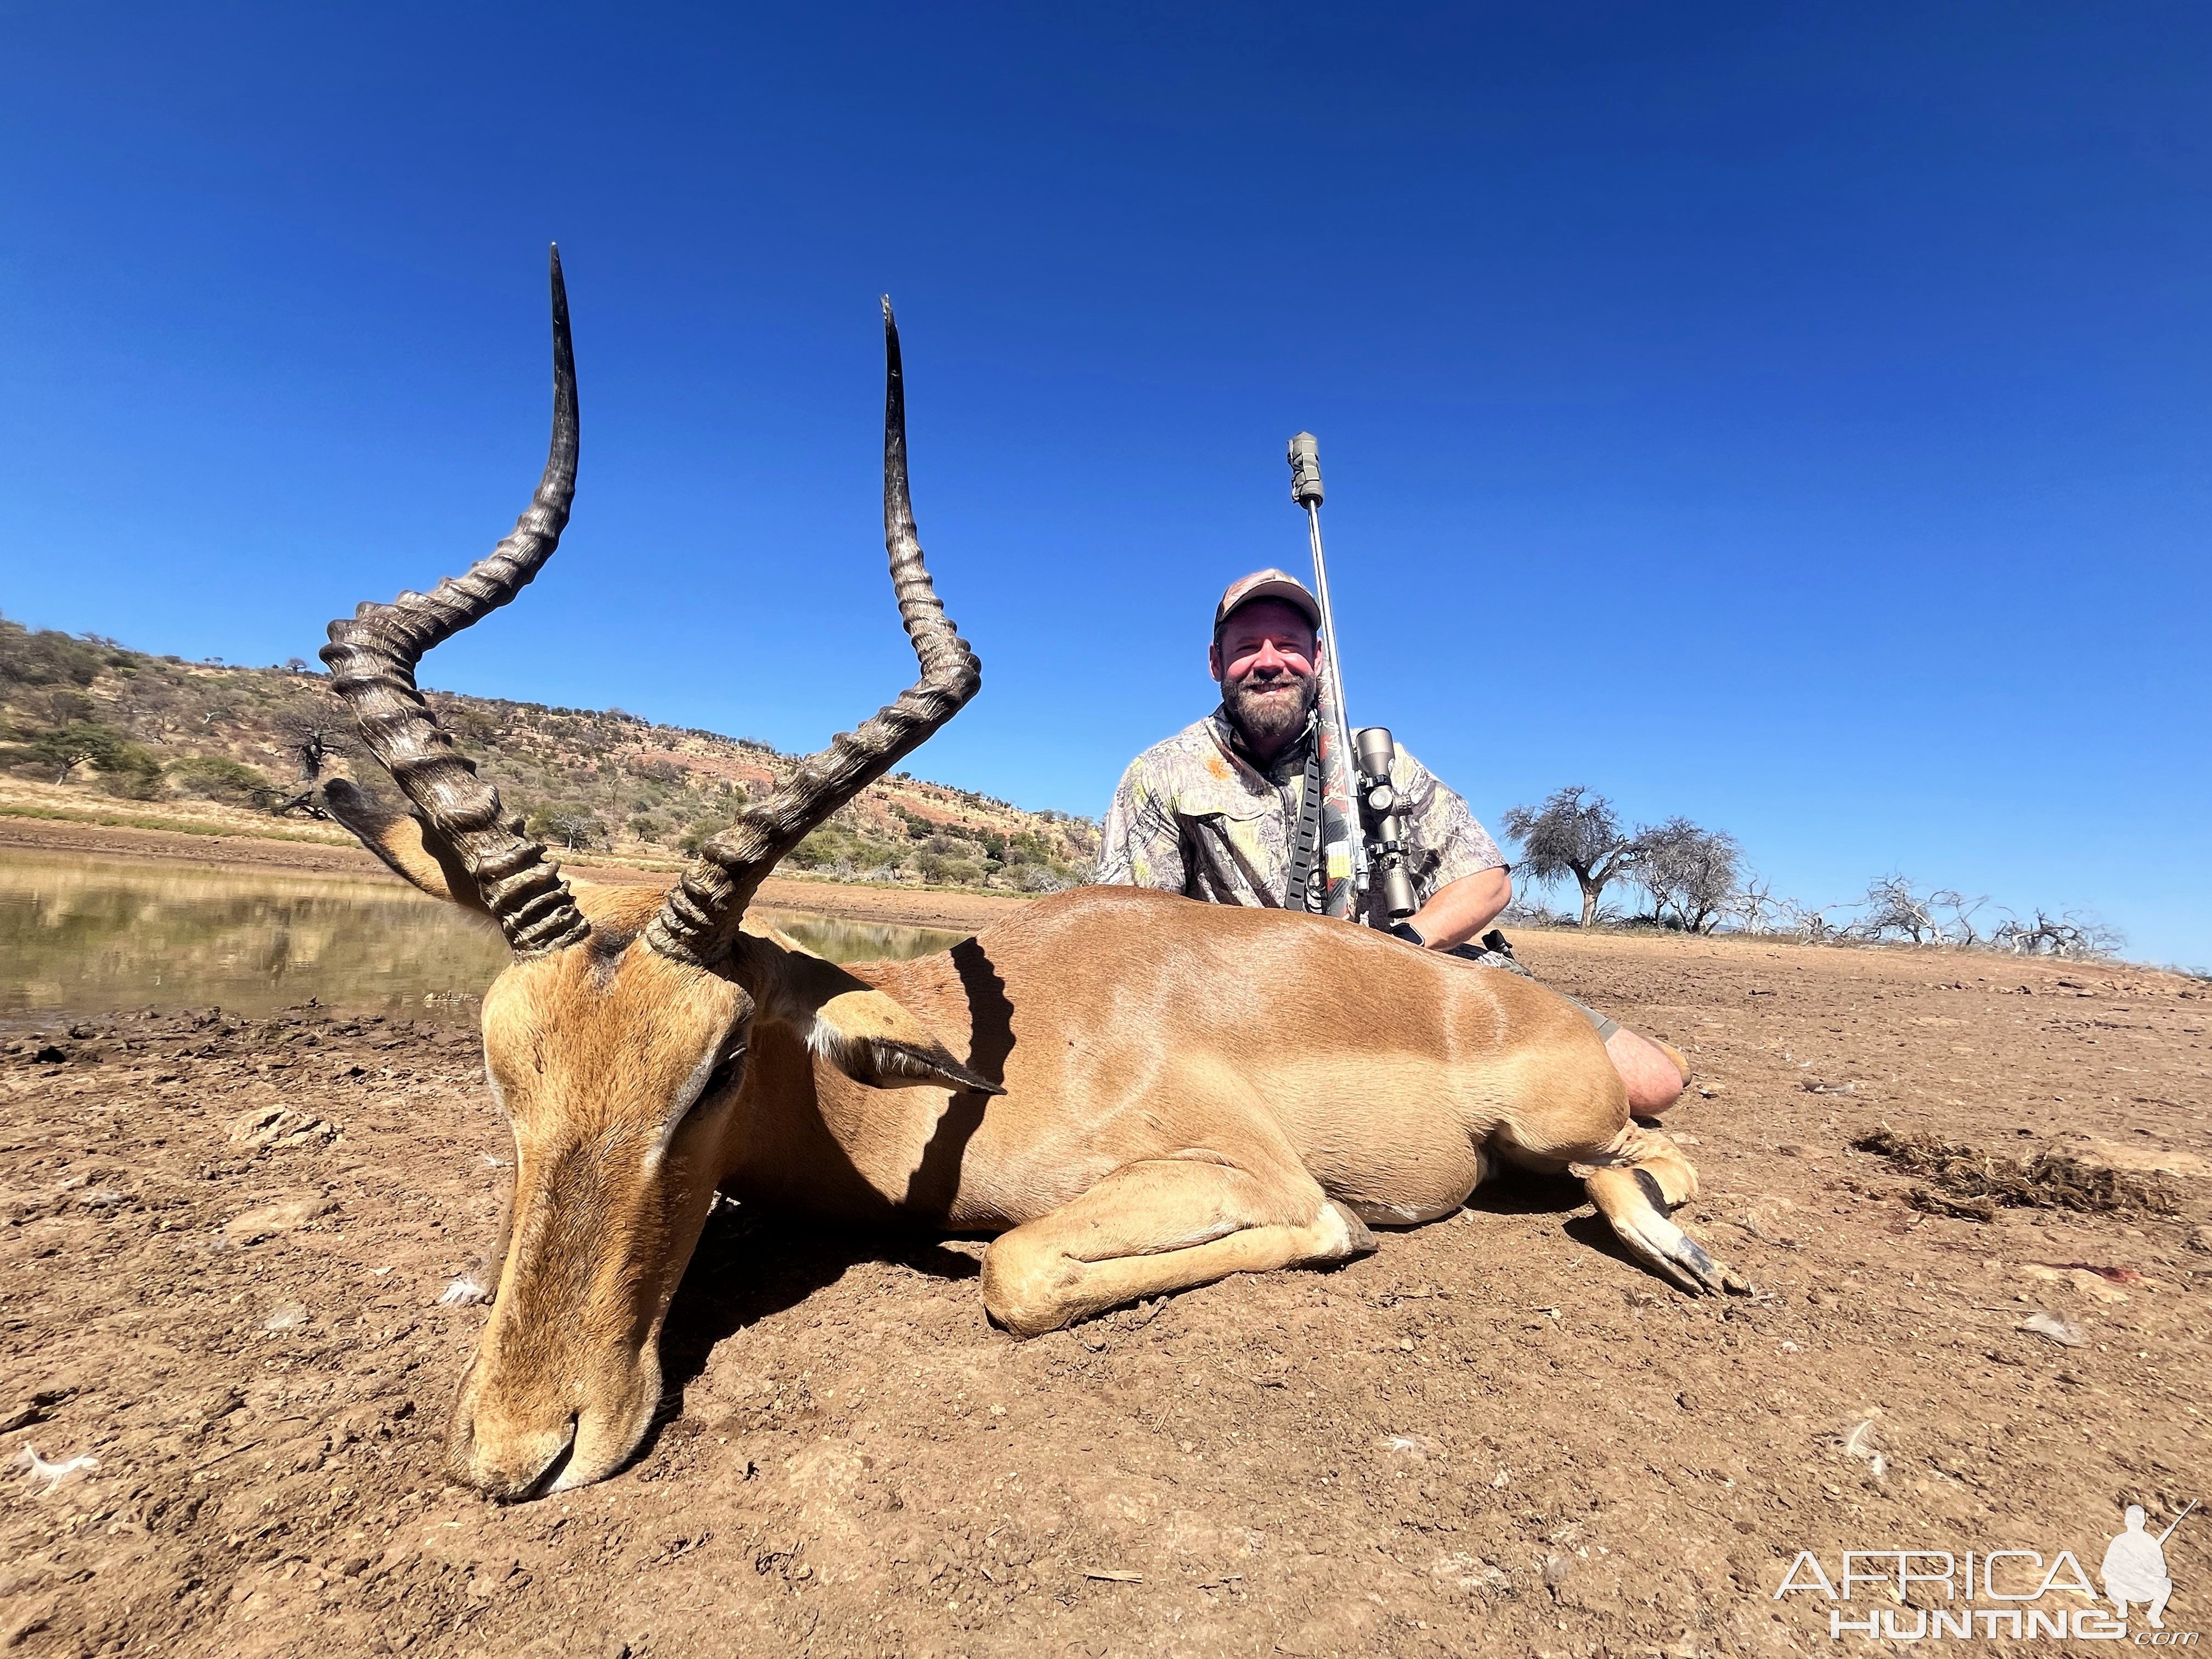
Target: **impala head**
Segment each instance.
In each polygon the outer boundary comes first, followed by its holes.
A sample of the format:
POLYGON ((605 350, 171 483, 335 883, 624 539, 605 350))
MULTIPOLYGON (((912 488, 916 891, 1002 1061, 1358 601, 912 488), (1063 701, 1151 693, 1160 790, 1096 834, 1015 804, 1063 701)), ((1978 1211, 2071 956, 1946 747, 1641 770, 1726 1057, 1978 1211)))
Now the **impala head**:
POLYGON ((552 263, 555 404, 551 451, 535 497, 512 534, 467 574, 332 623, 322 655, 373 751, 413 807, 410 814, 383 811, 343 780, 325 786, 325 805, 404 878, 497 923, 514 956, 485 997, 482 1022, 489 1085, 513 1125, 516 1154, 510 1237, 490 1318, 458 1397, 447 1436, 448 1472, 493 1496, 511 1498, 601 1479, 625 1462, 647 1434, 659 1397, 659 1330, 725 1169, 755 1029, 764 1021, 788 1024, 821 1060, 875 1087, 926 1082, 989 1090, 898 1003, 831 965, 742 923, 757 885, 797 842, 951 719, 979 687, 980 666, 938 602, 916 539, 907 488, 901 364, 896 328, 886 301, 885 526, 894 590, 922 673, 896 701, 799 766, 787 785, 708 842, 673 890, 576 893, 440 728, 413 678, 422 653, 515 597, 556 547, 574 492, 579 431, 565 292, 556 250, 552 263))

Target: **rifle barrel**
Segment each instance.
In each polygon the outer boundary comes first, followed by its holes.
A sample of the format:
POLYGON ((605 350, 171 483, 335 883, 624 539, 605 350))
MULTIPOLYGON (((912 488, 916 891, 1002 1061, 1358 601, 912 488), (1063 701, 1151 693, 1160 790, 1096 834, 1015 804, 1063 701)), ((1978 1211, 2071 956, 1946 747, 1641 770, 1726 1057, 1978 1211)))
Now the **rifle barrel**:
POLYGON ((2162 1546, 2189 1513, 2197 1505, 2197 1500, 2192 1498, 2183 1510, 2160 1536, 2158 1541, 2162 1546))
MULTIPOLYGON (((1316 578, 1316 594, 1322 612, 1321 629, 1327 672, 1334 680, 1335 725, 1334 743, 1346 769, 1354 763, 1346 694, 1335 632, 1319 518, 1319 500, 1309 497, 1304 502, 1309 516, 1310 545, 1316 578)), ((1367 860, 1364 838, 1358 832, 1355 805, 1353 820, 1348 829, 1352 866, 1355 901, 1365 890, 1367 860)), ((1358 788, 1354 781, 1352 792, 1356 802, 1358 788)))

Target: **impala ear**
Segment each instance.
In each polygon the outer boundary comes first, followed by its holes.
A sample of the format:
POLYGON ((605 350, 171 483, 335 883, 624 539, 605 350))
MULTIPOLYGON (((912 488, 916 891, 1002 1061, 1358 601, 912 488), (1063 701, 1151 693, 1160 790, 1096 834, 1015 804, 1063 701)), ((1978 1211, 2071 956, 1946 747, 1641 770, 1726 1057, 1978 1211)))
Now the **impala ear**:
POLYGON ((767 1012, 799 1029, 811 1049, 854 1080, 879 1089, 931 1084, 995 1096, 1006 1091, 963 1065, 921 1021, 893 998, 825 960, 798 950, 784 953, 779 989, 767 1012))
POLYGON ((491 914, 451 846, 409 813, 381 807, 349 780, 332 777, 322 786, 320 805, 396 873, 427 894, 489 918, 491 914))
POLYGON ((852 1079, 879 1089, 932 1083, 996 1097, 1006 1091, 962 1064, 925 1025, 888 994, 865 988, 835 996, 817 1009, 808 1038, 809 1046, 852 1079))

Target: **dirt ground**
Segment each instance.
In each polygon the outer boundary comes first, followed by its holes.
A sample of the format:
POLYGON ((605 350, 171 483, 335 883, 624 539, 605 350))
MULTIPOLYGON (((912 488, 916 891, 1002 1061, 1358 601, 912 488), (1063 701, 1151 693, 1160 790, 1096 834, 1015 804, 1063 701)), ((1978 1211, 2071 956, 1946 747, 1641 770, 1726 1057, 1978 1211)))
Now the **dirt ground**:
MULTIPOLYGON (((483 1311, 435 1304, 491 1224, 507 1145, 466 1032, 307 1010, 261 1022, 176 1012, 0 1030, 0 1455, 98 1461, 55 1480, 17 1464, 0 1476, 0 1646, 27 1654, 961 1655, 1692 1655, 1832 1651, 1825 1602, 1773 1596, 1796 1552, 1892 1548, 2073 1550, 2091 1570, 2130 1501, 2163 1522, 2211 1482, 2207 986, 2171 975, 1957 955, 1528 934, 1522 952, 1554 983, 1688 1049, 1701 1085, 1671 1117, 1705 1182, 1683 1217, 1760 1287, 1758 1298, 1690 1302, 1623 1260, 1569 1186, 1514 1182, 1339 1271, 1238 1278, 1024 1344, 988 1326, 975 1288, 977 1243, 822 1232, 731 1206, 717 1212, 668 1323, 665 1421, 635 1465, 605 1485, 501 1510, 441 1480, 439 1433, 483 1311), (1926 1215, 1904 1201, 1911 1180, 1848 1142, 1881 1121, 2012 1154, 2056 1145, 2178 1172, 2179 1216, 2003 1210, 1992 1224, 1926 1215), (2079 1346, 2021 1328, 2040 1313, 2079 1346)), ((2212 1520, 2199 1510, 2166 1544, 2176 1631, 2212 1626, 2212 1520)))

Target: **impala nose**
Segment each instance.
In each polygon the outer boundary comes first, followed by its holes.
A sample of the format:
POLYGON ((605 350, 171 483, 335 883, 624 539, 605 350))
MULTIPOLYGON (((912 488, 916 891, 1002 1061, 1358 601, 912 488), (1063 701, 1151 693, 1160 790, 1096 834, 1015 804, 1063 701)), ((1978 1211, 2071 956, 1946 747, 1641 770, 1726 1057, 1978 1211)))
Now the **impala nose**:
POLYGON ((455 1413, 447 1437, 446 1467, 448 1476, 499 1502, 518 1502, 541 1494, 559 1475, 571 1457, 578 1426, 575 1414, 563 1412, 529 1420, 471 1408, 464 1401, 455 1413))

